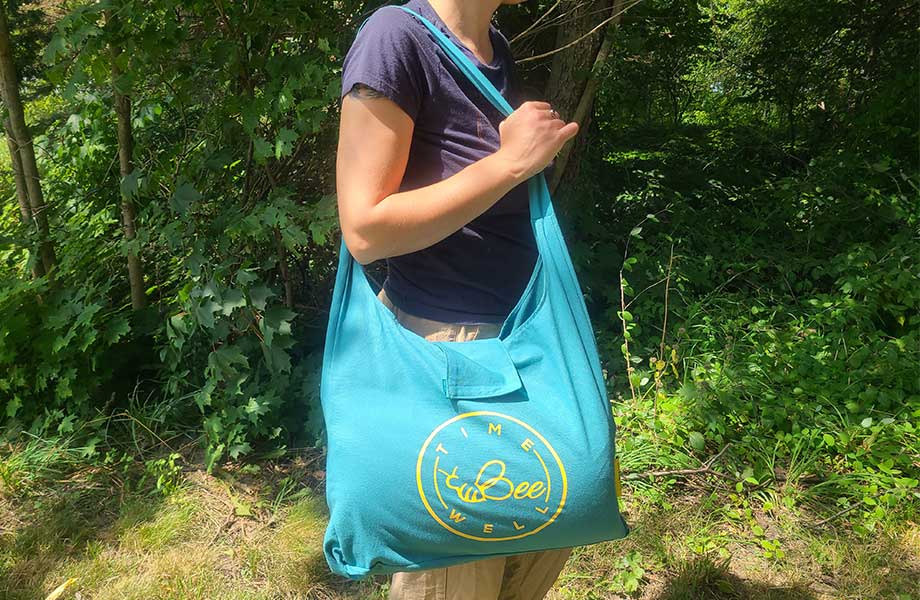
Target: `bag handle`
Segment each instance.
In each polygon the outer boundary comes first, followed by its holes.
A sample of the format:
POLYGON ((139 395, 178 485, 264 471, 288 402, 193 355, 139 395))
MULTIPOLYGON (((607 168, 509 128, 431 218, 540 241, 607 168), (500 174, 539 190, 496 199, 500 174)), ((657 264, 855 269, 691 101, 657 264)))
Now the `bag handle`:
POLYGON ((496 108, 506 117, 513 113, 514 109, 491 82, 469 58, 463 53, 461 49, 432 23, 427 19, 414 11, 401 5, 397 5, 396 7, 415 16, 429 29, 443 49, 447 52, 458 67, 496 108))
MULTIPOLYGON (((402 10, 416 17, 428 28, 440 46, 445 50, 456 65, 472 82, 487 99, 506 117, 513 113, 514 109, 491 82, 485 77, 479 69, 462 51, 458 46, 443 33, 430 21, 416 12, 402 5, 387 5, 402 10)), ((359 27, 358 32, 363 27, 367 20, 366 18, 359 27)), ((378 11, 388 7, 384 5, 378 11)))
MULTIPOLYGON (((530 178, 527 183, 530 200, 530 214, 540 258, 551 278, 558 278, 567 305, 572 312, 580 337, 586 341, 596 385, 602 396, 606 394, 605 386, 593 331, 575 271, 556 217, 545 176, 542 172, 530 178)), ((427 19, 403 5, 386 5, 376 10, 391 6, 409 13, 422 22, 456 66, 500 113, 507 117, 515 110, 459 47, 427 19)), ((327 339, 335 331, 336 323, 340 319, 343 301, 347 295, 356 291, 381 311, 388 311, 377 300, 368 280, 364 268, 350 254, 343 238, 341 242, 338 270, 327 332, 327 339)), ((493 394, 501 394, 521 385, 520 378, 512 375, 503 359, 494 363, 503 365, 494 373, 488 374, 488 384, 493 394)), ((459 345, 450 345, 472 350, 474 346, 503 344, 502 339, 517 324, 517 306, 503 325, 500 337, 466 342, 459 345)), ((482 363, 476 368, 459 356, 455 356, 453 378, 449 368, 444 383, 447 389, 461 377, 467 379, 471 371, 482 371, 482 363)), ((453 393, 462 397, 473 390, 453 385, 453 393)), ((368 17, 359 25, 358 32, 366 24, 368 17)), ((426 344, 425 347, 437 347, 437 344, 426 344)))

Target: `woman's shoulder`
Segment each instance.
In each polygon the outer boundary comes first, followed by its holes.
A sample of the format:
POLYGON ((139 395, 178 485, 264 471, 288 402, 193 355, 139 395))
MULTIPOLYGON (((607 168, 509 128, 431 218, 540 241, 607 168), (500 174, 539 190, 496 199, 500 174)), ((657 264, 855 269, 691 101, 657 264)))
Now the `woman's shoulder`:
POLYGON ((386 40, 387 42, 399 44, 400 46, 412 44, 416 46, 419 42, 419 33, 424 26, 414 16, 395 5, 385 5, 375 10, 362 24, 356 35, 356 41, 369 38, 386 40))
POLYGON ((430 61, 427 57, 431 51, 426 45, 426 40, 418 28, 425 27, 410 14, 394 5, 386 5, 376 9, 362 22, 344 58, 343 66, 346 70, 357 62, 361 62, 364 68, 381 68, 388 65, 401 65, 405 69, 426 71, 430 61))
POLYGON ((395 6, 388 5, 377 9, 364 20, 343 60, 341 92, 343 96, 351 91, 356 84, 362 84, 393 100, 415 121, 419 113, 425 97, 430 95, 435 75, 434 69, 417 31, 417 25, 422 26, 413 16, 395 6))

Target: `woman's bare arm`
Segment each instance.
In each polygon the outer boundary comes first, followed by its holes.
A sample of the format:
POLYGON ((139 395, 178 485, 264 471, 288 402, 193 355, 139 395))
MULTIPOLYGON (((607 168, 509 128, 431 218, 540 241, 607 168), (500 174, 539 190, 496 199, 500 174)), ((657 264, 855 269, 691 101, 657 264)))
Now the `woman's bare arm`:
POLYGON ((404 254, 431 246, 455 232, 484 212, 518 184, 545 168, 565 142, 577 132, 577 123, 566 124, 550 115, 549 104, 542 102, 527 102, 500 124, 501 147, 498 151, 468 166, 452 176, 434 184, 406 192, 398 192, 406 168, 414 125, 412 119, 394 102, 365 87, 356 89, 343 97, 337 158, 337 190, 340 221, 346 246, 357 261, 365 265, 378 259, 404 254))

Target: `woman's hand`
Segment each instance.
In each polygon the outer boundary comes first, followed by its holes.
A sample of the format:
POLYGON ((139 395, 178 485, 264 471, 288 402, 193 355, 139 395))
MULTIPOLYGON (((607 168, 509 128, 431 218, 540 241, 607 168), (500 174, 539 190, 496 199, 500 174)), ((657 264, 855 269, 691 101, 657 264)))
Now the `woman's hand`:
POLYGON ((579 127, 577 122, 566 123, 558 118, 554 117, 549 103, 540 101, 523 102, 520 107, 500 123, 499 130, 501 145, 496 154, 504 160, 513 176, 525 180, 543 170, 552 160, 566 142, 577 134, 579 127))
MULTIPOLYGON (((449 236, 480 215, 522 181, 522 170, 536 165, 519 166, 517 162, 505 160, 500 151, 490 154, 437 183, 406 191, 398 191, 406 169, 414 128, 414 121, 392 100, 364 89, 345 95, 342 105, 336 168, 339 215, 345 243, 355 259, 362 264, 423 249, 449 236)), ((541 165, 546 165, 562 142, 547 143, 554 120, 539 125, 542 135, 533 137, 524 129, 535 126, 532 122, 549 118, 549 111, 544 109, 545 115, 523 111, 510 126, 515 141, 506 154, 512 156, 531 145, 530 138, 546 158, 541 165)), ((556 142, 564 134, 555 133, 556 142)))

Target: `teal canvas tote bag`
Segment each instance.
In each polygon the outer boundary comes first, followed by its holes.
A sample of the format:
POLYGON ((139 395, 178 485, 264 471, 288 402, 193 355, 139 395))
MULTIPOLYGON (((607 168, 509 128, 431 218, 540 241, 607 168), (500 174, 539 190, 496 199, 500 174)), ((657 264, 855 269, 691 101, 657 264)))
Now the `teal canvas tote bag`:
MULTIPOLYGON (((356 580, 368 575, 434 568, 494 556, 589 544, 624 537, 629 531, 618 506, 614 423, 585 302, 553 208, 543 173, 528 180, 531 220, 540 256, 525 290, 496 337, 460 342, 431 342, 402 326, 377 297, 378 288, 342 242, 326 336, 320 394, 327 436, 326 499, 330 511, 323 549, 331 571, 356 580)), ((486 98, 507 116, 514 110, 475 65, 438 28, 412 10, 389 5, 378 10, 405 10, 423 21, 441 47, 486 98)))

